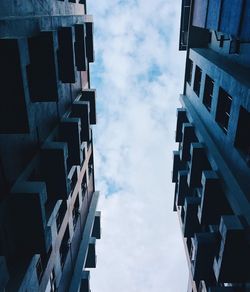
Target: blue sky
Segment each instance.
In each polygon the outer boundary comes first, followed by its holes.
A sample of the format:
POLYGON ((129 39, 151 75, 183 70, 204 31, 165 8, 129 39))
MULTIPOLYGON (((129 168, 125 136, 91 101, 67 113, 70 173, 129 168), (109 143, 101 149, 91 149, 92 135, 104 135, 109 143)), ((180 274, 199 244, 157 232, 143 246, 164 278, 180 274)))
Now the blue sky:
POLYGON ((188 272, 177 214, 172 211, 173 205, 174 187, 171 182, 172 160, 172 151, 178 147, 174 142, 176 115, 176 108, 179 104, 178 97, 183 87, 185 54, 178 52, 178 40, 181 1, 163 0, 129 0, 125 1, 113 0, 88 1, 88 13, 94 15, 95 29, 95 64, 91 65, 91 86, 97 90, 98 123, 94 130, 95 134, 95 160, 96 188, 101 191, 99 206, 102 212, 102 238, 97 244, 97 268, 91 272, 91 290, 97 292, 124 291, 137 292, 178 292, 186 291, 188 272))

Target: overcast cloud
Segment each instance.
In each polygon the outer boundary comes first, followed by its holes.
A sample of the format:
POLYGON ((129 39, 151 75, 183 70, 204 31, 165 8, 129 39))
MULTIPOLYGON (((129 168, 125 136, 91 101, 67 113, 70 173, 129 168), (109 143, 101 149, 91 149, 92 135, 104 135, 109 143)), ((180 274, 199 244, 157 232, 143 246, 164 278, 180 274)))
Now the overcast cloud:
POLYGON ((178 147, 174 143, 176 116, 176 108, 179 104, 178 97, 182 91, 183 83, 185 55, 178 51, 178 44, 181 1, 163 0, 94 0, 88 0, 88 13, 94 14, 95 30, 95 64, 91 66, 92 89, 97 87, 98 123, 95 129, 95 160, 96 188, 102 192, 99 207, 102 212, 102 239, 97 242, 97 268, 91 271, 91 290, 96 292, 182 292, 187 290, 187 267, 177 214, 172 211, 173 207, 174 186, 171 182, 172 160, 172 151, 178 147))

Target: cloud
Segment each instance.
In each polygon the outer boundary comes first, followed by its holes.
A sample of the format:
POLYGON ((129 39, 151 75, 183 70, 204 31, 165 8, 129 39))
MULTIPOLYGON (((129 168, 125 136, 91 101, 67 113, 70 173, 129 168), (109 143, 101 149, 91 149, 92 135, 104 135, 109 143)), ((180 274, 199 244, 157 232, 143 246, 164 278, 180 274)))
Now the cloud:
POLYGON ((174 189, 171 181, 172 159, 172 151, 177 147, 174 143, 174 135, 179 94, 182 90, 185 56, 178 51, 180 8, 180 1, 154 0, 129 0, 125 1, 111 0, 97 0, 88 2, 88 12, 94 15, 95 25, 95 44, 96 62, 91 67, 92 85, 97 88, 98 116, 98 124, 95 129, 95 160, 96 188, 102 192, 99 207, 102 211, 102 238, 97 244, 98 265, 91 273, 91 289, 96 292, 124 291, 137 292, 165 292, 186 291, 188 273, 180 229, 177 216, 172 210, 173 206, 174 189))

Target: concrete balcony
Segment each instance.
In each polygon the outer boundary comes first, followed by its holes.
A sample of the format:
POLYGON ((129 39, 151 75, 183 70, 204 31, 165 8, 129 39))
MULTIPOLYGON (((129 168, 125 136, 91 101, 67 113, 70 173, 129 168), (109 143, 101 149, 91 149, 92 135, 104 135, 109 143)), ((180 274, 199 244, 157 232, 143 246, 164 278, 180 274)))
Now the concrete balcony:
POLYGON ((59 76, 60 80, 64 83, 75 83, 75 67, 74 60, 73 39, 73 28, 71 27, 60 27, 58 31, 58 43, 59 47, 58 52, 58 62, 59 76))
POLYGON ((86 33, 86 53, 88 61, 89 62, 91 63, 94 62, 94 51, 93 34, 93 22, 90 16, 88 16, 88 18, 86 22, 85 21, 86 33))
POLYGON ((88 69, 86 57, 86 53, 85 32, 85 28, 84 24, 75 24, 75 58, 76 66, 78 71, 85 71, 88 69))
POLYGON ((187 170, 183 170, 178 172, 178 184, 176 192, 176 205, 179 206, 183 206, 185 201, 185 197, 189 195, 189 188, 187 182, 188 171, 187 170))
POLYGON ((59 142, 47 142, 42 146, 41 153, 41 169, 42 175, 45 181, 47 186, 48 198, 52 200, 67 199, 70 192, 70 182, 68 179, 68 171, 67 166, 68 152, 67 143, 59 142))
POLYGON ((176 139, 175 137, 176 142, 181 142, 182 140, 182 131, 183 123, 188 123, 188 119, 186 114, 186 110, 183 108, 177 108, 177 116, 176 133, 176 139))
POLYGON ((96 124, 96 90, 94 89, 86 89, 82 91, 82 95, 81 96, 80 101, 87 102, 89 103, 90 113, 90 124, 96 124))
POLYGON ((219 224, 221 215, 228 215, 233 213, 228 203, 224 193, 222 189, 220 180, 216 172, 212 171, 202 171, 201 186, 202 184, 201 191, 201 204, 198 208, 198 216, 200 224, 204 225, 213 224, 219 224))
POLYGON ((217 211, 217 209, 215 212, 217 202, 218 194, 221 190, 220 186, 219 179, 216 173, 212 171, 204 171, 202 174, 201 182, 202 186, 201 195, 201 204, 199 208, 198 209, 198 214, 199 222, 202 224, 214 224, 218 223, 218 218, 219 220, 220 216, 217 211))
POLYGON ((80 289, 80 292, 91 292, 89 283, 90 277, 90 272, 88 271, 83 271, 82 274, 80 289))
POLYGON ((180 151, 173 151, 173 167, 172 178, 172 182, 178 182, 178 173, 180 170, 184 170, 188 167, 186 167, 186 163, 183 163, 180 158, 180 151))
POLYGON ((101 213, 100 211, 96 211, 93 227, 91 237, 95 237, 96 239, 100 239, 101 237, 101 213))
POLYGON ((63 142, 67 142, 68 146, 68 155, 69 164, 70 166, 77 165, 81 165, 83 158, 81 148, 81 142, 80 135, 81 127, 81 123, 79 118, 63 118, 60 123, 59 128, 59 141, 63 142))
POLYGON ((96 243, 96 239, 95 237, 91 237, 89 240, 89 244, 87 257, 86 259, 85 268, 96 268, 96 248, 95 250, 96 243))
POLYGON ((237 216, 231 216, 222 216, 219 228, 219 230, 221 237, 219 252, 214 260, 213 267, 216 278, 218 282, 229 283, 235 283, 250 282, 250 273, 248 268, 250 256, 249 247, 246 236, 245 229, 237 216))
POLYGON ((29 133, 30 130, 29 117, 27 104, 29 99, 29 92, 27 82, 26 67, 29 61, 27 50, 27 41, 24 39, 0 39, 0 73, 1 77, 0 80, 1 96, 2 96, 0 104, 0 134, 29 133))
POLYGON ((182 132, 183 134, 182 139, 180 152, 180 156, 182 161, 189 161, 191 157, 190 152, 191 143, 196 142, 197 142, 197 138, 195 133, 195 129, 193 125, 189 123, 183 123, 182 132))
POLYGON ((196 233, 200 231, 200 226, 197 215, 197 210, 201 200, 200 199, 199 197, 186 197, 183 209, 184 214, 184 220, 182 228, 183 230, 184 237, 193 237, 194 235, 194 233, 196 233))
POLYGON ((87 102, 79 101, 75 101, 72 105, 72 112, 70 113, 70 117, 76 117, 81 119, 81 132, 80 136, 81 138, 81 142, 89 142, 91 138, 90 127, 90 112, 89 103, 87 102))
POLYGON ((188 41, 188 37, 189 21, 189 17, 191 9, 191 5, 190 0, 184 0, 183 2, 182 0, 181 18, 180 30, 179 43, 179 50, 185 50, 187 49, 188 41))
POLYGON ((192 239, 192 264, 191 268, 194 280, 197 281, 204 280, 209 283, 215 282, 215 278, 213 270, 213 263, 214 257, 218 248, 219 242, 219 237, 218 233, 205 232, 207 233, 196 233, 192 239))
POLYGON ((204 146, 200 143, 191 143, 191 147, 190 151, 191 155, 191 159, 189 165, 190 165, 189 169, 190 168, 188 176, 188 184, 190 188, 200 187, 201 185, 201 179, 202 171, 211 169, 211 167, 208 161, 206 153, 204 146))
POLYGON ((57 36, 55 31, 49 31, 45 32, 41 32, 39 35, 28 39, 29 54, 30 60, 30 64, 27 68, 28 77, 29 81, 30 97, 33 102, 39 102, 58 101, 58 84, 57 59, 56 53, 57 49, 57 36), (43 61, 46 60, 46 62, 43 61))
POLYGON ((36 253, 26 265, 22 267, 22 279, 20 284, 18 280, 17 282, 17 278, 12 282, 7 291, 39 291, 40 280, 43 274, 43 268, 41 264, 41 260, 40 256, 36 253))
POLYGON ((35 254, 46 253, 51 245, 51 231, 47 224, 46 208, 45 206, 47 199, 46 185, 44 182, 24 181, 16 183, 11 190, 11 193, 7 201, 7 210, 6 221, 9 239, 12 244, 9 248, 9 253, 13 256, 18 255, 27 256, 35 254), (15 213, 15 217, 11 215, 15 213))

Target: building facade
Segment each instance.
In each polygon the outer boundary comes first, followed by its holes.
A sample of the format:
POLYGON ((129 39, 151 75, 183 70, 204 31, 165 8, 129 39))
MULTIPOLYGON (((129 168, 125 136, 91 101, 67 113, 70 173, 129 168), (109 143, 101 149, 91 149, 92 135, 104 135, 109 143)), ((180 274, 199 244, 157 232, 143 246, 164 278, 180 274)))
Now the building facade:
POLYGON ((90 65, 94 60, 93 35, 93 21, 91 16, 86 14, 86 0, 45 0, 41 1, 3 0, 0 4, 0 160, 0 291, 76 291, 89 292, 89 269, 96 266, 95 242, 100 238, 100 213, 96 209, 99 193, 95 190, 92 127, 96 122, 96 111, 95 90, 90 87, 90 65))
POLYGON ((179 49, 186 50, 186 64, 183 93, 180 97, 182 107, 177 110, 176 142, 180 145, 173 155, 173 180, 175 187, 174 209, 179 215, 190 274, 188 291, 208 291, 212 292, 243 291, 250 291, 250 111, 250 2, 242 0, 182 0, 182 6, 179 49))

